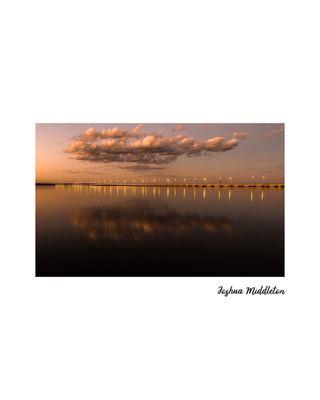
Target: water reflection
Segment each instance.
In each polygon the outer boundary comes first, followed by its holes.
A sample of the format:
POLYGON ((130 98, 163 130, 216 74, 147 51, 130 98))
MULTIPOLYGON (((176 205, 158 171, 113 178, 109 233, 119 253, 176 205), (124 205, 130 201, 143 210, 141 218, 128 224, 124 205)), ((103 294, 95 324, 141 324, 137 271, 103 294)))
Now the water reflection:
MULTIPOLYGON (((56 185, 55 190, 74 192, 77 194, 88 194, 101 195, 111 197, 130 197, 153 198, 181 199, 181 198, 197 200, 202 198, 203 200, 210 199, 236 201, 233 197, 240 193, 244 193, 250 204, 251 203, 255 203, 255 199, 264 202, 264 192, 263 188, 250 188, 250 190, 238 188, 221 188, 199 187, 150 186, 105 186, 83 185, 56 185)), ((279 187, 268 188, 268 192, 283 191, 283 188, 279 187)))
POLYGON ((284 191, 278 188, 236 188, 192 186, 188 187, 168 187, 164 185, 124 186, 62 185, 37 187, 37 233, 36 237, 37 249, 37 275, 42 276, 260 276, 284 276, 284 191))
POLYGON ((230 236, 234 233, 234 224, 230 219, 222 217, 201 216, 193 213, 188 213, 181 214, 169 207, 162 205, 155 207, 147 203, 142 204, 132 204, 125 207, 97 207, 77 209, 71 217, 71 223, 75 226, 85 230, 90 238, 94 240, 99 240, 104 239, 114 241, 131 241, 140 242, 149 238, 159 238, 166 237, 167 240, 170 237, 181 240, 186 236, 205 233, 210 235, 223 234, 230 236))

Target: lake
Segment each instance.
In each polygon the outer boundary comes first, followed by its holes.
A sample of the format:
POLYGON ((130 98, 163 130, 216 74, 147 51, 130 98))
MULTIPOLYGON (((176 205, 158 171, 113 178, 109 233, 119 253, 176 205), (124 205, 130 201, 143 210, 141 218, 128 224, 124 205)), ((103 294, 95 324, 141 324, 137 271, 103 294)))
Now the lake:
POLYGON ((284 188, 231 188, 155 187, 68 185, 36 186, 36 276, 284 276, 284 188))

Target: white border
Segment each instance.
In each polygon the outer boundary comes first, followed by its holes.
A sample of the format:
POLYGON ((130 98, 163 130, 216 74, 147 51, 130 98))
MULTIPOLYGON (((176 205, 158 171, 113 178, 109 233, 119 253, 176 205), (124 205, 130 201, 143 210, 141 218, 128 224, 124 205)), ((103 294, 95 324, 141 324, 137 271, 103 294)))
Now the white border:
POLYGON ((243 398, 247 399, 316 398, 319 391, 315 378, 319 331, 316 325, 319 274, 318 237, 318 114, 319 72, 318 44, 319 30, 317 2, 255 1, 125 1, 54 1, 4 2, 0 29, 4 44, 1 68, 1 90, 3 122, 1 163, 3 175, 2 189, 1 320, 1 397, 5 399, 182 399, 243 398), (34 279, 34 123, 39 122, 286 122, 286 279, 201 278, 114 278, 34 279), (218 285, 242 284, 273 283, 288 290, 285 296, 245 297, 223 297, 215 295, 218 285))

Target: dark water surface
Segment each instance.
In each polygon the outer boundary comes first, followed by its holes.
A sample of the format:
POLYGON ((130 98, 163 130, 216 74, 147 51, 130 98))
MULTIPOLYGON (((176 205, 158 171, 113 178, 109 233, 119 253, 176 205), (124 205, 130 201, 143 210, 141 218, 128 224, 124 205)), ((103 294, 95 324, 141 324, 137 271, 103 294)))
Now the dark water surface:
POLYGON ((265 189, 235 188, 199 188, 100 186, 37 186, 36 255, 36 276, 284 276, 284 190, 273 188, 265 189))

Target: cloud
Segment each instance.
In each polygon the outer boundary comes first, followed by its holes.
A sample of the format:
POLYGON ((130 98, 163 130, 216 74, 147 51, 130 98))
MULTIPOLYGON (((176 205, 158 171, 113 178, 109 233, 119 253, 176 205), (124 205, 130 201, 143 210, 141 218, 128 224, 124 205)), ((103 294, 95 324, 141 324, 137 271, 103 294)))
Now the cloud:
POLYGON ((188 128, 184 125, 178 124, 180 125, 177 125, 171 130, 176 133, 176 134, 186 132, 188 131, 188 128))
POLYGON ((98 175, 102 174, 102 172, 91 170, 86 170, 82 171, 78 171, 81 172, 88 174, 100 174, 98 175))
POLYGON ((195 139, 182 133, 177 133, 171 136, 167 136, 162 133, 151 132, 145 133, 142 132, 142 125, 139 125, 131 130, 124 130, 117 127, 104 130, 98 130, 91 128, 84 133, 75 138, 64 151, 70 155, 72 159, 104 163, 119 163, 121 168, 137 170, 140 169, 159 169, 174 161, 180 156, 184 155, 189 156, 197 156, 217 152, 225 152, 234 149, 238 144, 238 139, 235 137, 228 139, 221 136, 216 137, 206 140, 195 139))
POLYGON ((81 173, 86 174, 102 174, 102 172, 89 170, 78 170, 67 169, 60 171, 64 173, 75 174, 81 173))
POLYGON ((233 138, 234 138, 238 139, 243 140, 247 139, 250 135, 250 133, 244 132, 237 132, 237 131, 233 133, 233 138))
POLYGON ((284 124, 281 124, 279 127, 268 132, 264 135, 264 138, 268 139, 269 138, 278 137, 284 134, 284 124))
POLYGON ((131 165, 119 165, 118 168, 127 170, 131 170, 137 172, 142 172, 150 170, 162 170, 166 167, 162 165, 159 165, 159 166, 144 164, 135 164, 131 165))
POLYGON ((144 125, 142 124, 137 125, 135 128, 133 128, 132 132, 135 134, 139 134, 141 131, 144 125))
POLYGON ((65 170, 63 170, 60 172, 72 174, 76 174, 80 171, 75 170, 67 169, 65 170))

